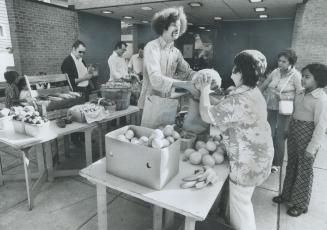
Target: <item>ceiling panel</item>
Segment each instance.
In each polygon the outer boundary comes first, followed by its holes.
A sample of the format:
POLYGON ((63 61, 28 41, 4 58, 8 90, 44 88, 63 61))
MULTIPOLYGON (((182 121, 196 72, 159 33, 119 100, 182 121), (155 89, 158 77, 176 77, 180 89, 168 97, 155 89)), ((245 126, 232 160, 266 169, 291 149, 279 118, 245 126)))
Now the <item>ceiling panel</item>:
POLYGON ((81 11, 117 19, 122 19, 122 17, 126 15, 133 16, 134 20, 123 20, 129 23, 141 23, 142 20, 146 20, 150 21, 154 14, 156 12, 164 8, 174 6, 183 6, 190 22, 197 25, 211 25, 215 23, 212 17, 219 16, 224 18, 222 19, 227 21, 252 20, 259 20, 259 13, 254 11, 254 7, 266 7, 268 16, 268 20, 291 18, 294 18, 297 4, 303 3, 303 0, 264 0, 260 3, 251 3, 247 0, 195 0, 153 1, 150 3, 145 3, 148 1, 134 0, 136 1, 129 0, 125 0, 126 5, 122 0, 118 1, 102 1, 102 5, 96 0, 97 4, 93 3, 93 5, 91 0, 87 5, 88 0, 79 0, 74 0, 75 8, 81 11), (189 2, 201 2, 203 6, 194 8, 189 6, 189 2), (143 6, 149 6, 154 9, 151 11, 145 11, 140 8, 143 6), (105 15, 101 13, 104 10, 109 10, 115 13, 105 15), (78 5, 80 1, 84 4, 78 5), (114 2, 118 2, 115 6, 114 2), (133 4, 133 2, 137 2, 137 4, 133 4))

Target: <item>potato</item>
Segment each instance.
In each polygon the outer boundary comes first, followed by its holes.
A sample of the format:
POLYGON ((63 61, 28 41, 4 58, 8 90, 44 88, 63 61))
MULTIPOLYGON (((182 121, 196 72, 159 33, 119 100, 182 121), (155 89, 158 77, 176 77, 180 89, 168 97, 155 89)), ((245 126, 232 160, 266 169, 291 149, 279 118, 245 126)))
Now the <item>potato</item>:
POLYGON ((155 129, 152 133, 151 136, 153 136, 155 138, 163 139, 164 137, 164 136, 163 132, 159 129, 155 129))
POLYGON ((175 140, 176 140, 180 138, 180 134, 178 132, 174 131, 173 131, 172 135, 175 140))
POLYGON ((193 148, 189 148, 185 150, 184 153, 184 154, 189 156, 190 154, 196 151, 197 150, 191 149, 193 148))
POLYGON ((211 155, 207 154, 203 156, 202 159, 202 164, 206 166, 213 167, 215 164, 216 163, 215 160, 211 155))
POLYGON ((199 152, 203 155, 209 154, 209 152, 206 148, 202 148, 197 151, 199 152))
POLYGON ((192 154, 191 152, 189 159, 191 164, 197 165, 201 163, 202 155, 201 153, 197 152, 193 152, 192 154))
POLYGON ((166 136, 164 137, 171 136, 172 136, 174 131, 174 127, 171 125, 166 125, 164 129, 163 130, 163 134, 166 136))
POLYGON ((212 155, 212 156, 214 159, 216 164, 220 164, 223 163, 224 159, 224 155, 220 154, 222 153, 214 152, 212 155))
POLYGON ((165 139, 162 139, 163 144, 162 148, 168 147, 170 144, 169 140, 165 139))
POLYGON ((216 145, 213 141, 208 141, 206 144, 206 148, 207 150, 212 152, 216 150, 217 146, 216 145))
POLYGON ((129 129, 129 131, 128 129, 125 133, 125 137, 130 140, 131 139, 134 137, 134 132, 133 131, 129 129))
POLYGON ((171 144, 175 142, 175 139, 171 136, 166 137, 167 141, 168 139, 170 143, 171 144))
POLYGON ((152 147, 157 149, 161 149, 163 146, 163 139, 158 138, 154 138, 152 141, 152 147))
POLYGON ((195 145, 195 149, 198 150, 202 148, 206 148, 206 143, 202 141, 197 141, 195 145))

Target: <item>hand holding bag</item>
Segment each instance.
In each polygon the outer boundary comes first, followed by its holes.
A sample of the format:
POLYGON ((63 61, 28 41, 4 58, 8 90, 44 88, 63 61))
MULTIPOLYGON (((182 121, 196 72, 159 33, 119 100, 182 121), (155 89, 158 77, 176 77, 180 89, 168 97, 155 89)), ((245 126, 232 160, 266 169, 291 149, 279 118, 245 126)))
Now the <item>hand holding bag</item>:
MULTIPOLYGON (((282 100, 282 98, 279 102, 279 114, 286 115, 291 115, 293 112, 294 103, 293 100, 282 100)), ((288 83, 291 77, 291 75, 286 82, 285 84, 280 91, 279 95, 280 93, 280 96, 283 90, 284 90, 288 83)))

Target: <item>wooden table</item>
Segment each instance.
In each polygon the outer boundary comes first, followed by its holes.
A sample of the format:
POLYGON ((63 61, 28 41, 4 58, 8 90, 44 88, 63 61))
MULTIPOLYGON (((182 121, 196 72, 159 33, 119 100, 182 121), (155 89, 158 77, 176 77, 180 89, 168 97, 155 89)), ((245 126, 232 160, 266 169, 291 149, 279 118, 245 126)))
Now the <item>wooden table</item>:
POLYGON ((107 230, 108 228, 107 224, 106 187, 108 187, 148 202, 154 205, 153 226, 154 230, 162 230, 162 218, 163 208, 185 216, 185 230, 195 230, 195 221, 203 221, 206 217, 209 211, 216 199, 229 173, 229 167, 227 163, 221 165, 215 166, 215 169, 219 178, 218 182, 212 185, 206 187, 200 190, 192 189, 181 189, 179 186, 183 177, 192 174, 197 167, 186 162, 180 161, 180 166, 178 175, 173 178, 162 190, 154 190, 132 182, 115 176, 106 172, 106 159, 102 158, 79 172, 81 176, 96 184, 97 196, 98 230, 107 230))
MULTIPOLYGON (((10 146, 20 152, 22 156, 24 169, 24 174, 23 178, 25 178, 29 209, 31 210, 33 206, 33 199, 42 184, 46 179, 46 175, 47 175, 45 167, 44 155, 42 145, 46 140, 42 140, 38 138, 31 137, 21 134, 16 133, 12 130, 8 131, 0 131, 0 142, 10 146), (36 146, 37 157, 38 167, 38 174, 33 176, 30 172, 30 169, 29 149, 34 146, 36 146), (32 177, 38 180, 32 185, 31 181, 32 177)), ((21 179, 22 175, 16 175, 12 176, 2 175, 1 163, 0 166, 0 185, 3 184, 3 181, 15 179, 21 179)))
MULTIPOLYGON (((95 122, 90 124, 74 122, 68 125, 64 128, 59 128, 54 121, 50 121, 50 126, 46 133, 44 133, 39 137, 32 137, 22 134, 17 133, 13 130, 5 130, 7 131, 0 130, 0 143, 7 145, 12 147, 21 153, 23 159, 24 171, 24 175, 2 175, 1 158, 0 159, 0 185, 2 185, 3 181, 7 181, 15 179, 25 179, 28 199, 29 209, 32 209, 33 205, 33 199, 37 193, 39 188, 46 179, 49 181, 53 181, 55 177, 74 175, 78 175, 79 169, 65 170, 55 170, 53 166, 53 161, 51 147, 51 141, 59 137, 65 137, 66 139, 65 144, 69 143, 68 139, 68 135, 77 132, 83 132, 85 136, 85 147, 86 167, 92 163, 92 142, 91 135, 93 130, 99 127, 99 125, 111 120, 138 112, 140 110, 135 106, 130 106, 128 109, 111 113, 106 118, 99 122, 95 122), (39 172, 36 174, 31 174, 29 167, 30 160, 28 155, 28 151, 32 146, 36 146, 38 167, 39 172), (37 180, 32 187, 31 178, 37 178, 37 180)), ((99 135, 103 135, 101 131, 99 135)), ((66 146, 66 152, 68 147, 66 146)))

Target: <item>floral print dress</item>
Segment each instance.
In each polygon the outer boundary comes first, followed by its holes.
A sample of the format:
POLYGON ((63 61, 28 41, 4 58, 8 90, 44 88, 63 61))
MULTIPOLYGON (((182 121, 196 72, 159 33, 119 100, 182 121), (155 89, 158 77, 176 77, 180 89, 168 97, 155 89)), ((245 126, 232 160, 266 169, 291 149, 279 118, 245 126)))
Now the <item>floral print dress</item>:
POLYGON ((267 121, 267 108, 265 100, 257 87, 251 88, 243 85, 234 90, 231 94, 217 104, 212 106, 209 113, 213 124, 223 133, 223 141, 226 147, 230 165, 230 180, 237 184, 245 186, 257 186, 264 182, 270 174, 274 152, 270 126, 267 121))

